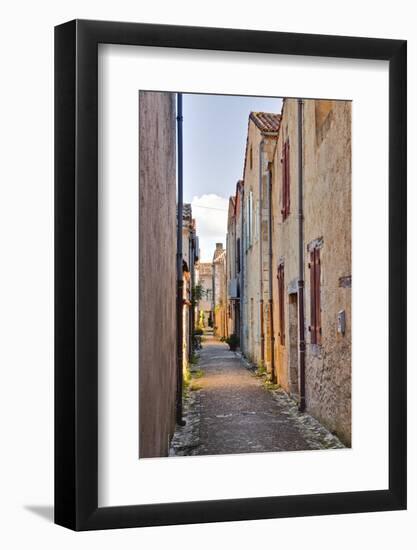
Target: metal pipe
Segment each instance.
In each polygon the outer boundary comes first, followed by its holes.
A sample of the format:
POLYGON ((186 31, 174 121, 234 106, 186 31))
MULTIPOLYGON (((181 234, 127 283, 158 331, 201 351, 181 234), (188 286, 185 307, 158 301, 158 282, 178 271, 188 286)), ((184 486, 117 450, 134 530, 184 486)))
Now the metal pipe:
POLYGON ((269 251, 269 311, 270 333, 270 347, 271 369, 272 377, 274 382, 277 383, 277 377, 275 372, 274 349, 275 338, 274 337, 274 329, 273 306, 273 298, 272 275, 273 268, 272 264, 273 251, 272 244, 272 176, 271 168, 269 165, 268 172, 268 229, 269 251))
POLYGON ((215 292, 215 278, 216 276, 215 263, 213 260, 212 265, 212 300, 213 320, 213 334, 214 336, 216 332, 215 328, 216 324, 216 314, 215 310, 216 306, 215 299, 216 299, 215 292))
POLYGON ((190 363, 193 355, 194 348, 193 343, 194 321, 194 310, 195 292, 194 285, 195 287, 194 276, 194 256, 195 258, 194 249, 194 230, 191 225, 190 232, 189 244, 190 282, 190 300, 191 304, 189 307, 188 330, 189 352, 188 356, 190 363))
POLYGON ((305 398, 305 354, 306 350, 305 337, 304 302, 304 224, 303 201, 303 102, 300 98, 298 101, 298 226, 299 266, 298 289, 299 345, 299 409, 302 413, 306 408, 305 398))
POLYGON ((262 139, 259 144, 259 183, 258 187, 259 205, 258 223, 259 225, 259 233, 258 237, 259 241, 259 261, 260 265, 259 269, 260 271, 259 275, 260 277, 259 281, 260 285, 259 292, 260 290, 260 300, 259 304, 260 310, 261 356, 262 363, 264 363, 265 356, 264 349, 264 342, 265 338, 264 333, 264 318, 263 295, 263 266, 262 264, 263 260, 262 249, 263 245, 262 234, 262 160, 264 140, 262 139))
POLYGON ((183 280, 183 255, 182 236, 183 214, 183 124, 182 101, 182 94, 178 93, 177 98, 177 177, 178 181, 177 190, 177 285, 177 377, 176 400, 176 420, 178 425, 186 425, 182 417, 183 411, 182 400, 183 378, 183 289, 184 285, 183 280))
POLYGON ((244 305, 244 299, 245 295, 244 288, 244 252, 245 248, 244 235, 244 183, 241 187, 240 198, 241 231, 240 259, 240 324, 240 347, 243 354, 245 353, 244 330, 244 320, 245 316, 244 305))

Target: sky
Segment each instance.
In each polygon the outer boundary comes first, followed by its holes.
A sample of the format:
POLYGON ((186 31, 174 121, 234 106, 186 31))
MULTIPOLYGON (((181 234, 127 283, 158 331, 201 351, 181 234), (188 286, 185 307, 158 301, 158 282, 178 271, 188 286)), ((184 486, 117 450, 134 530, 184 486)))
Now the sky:
POLYGON ((242 179, 249 113, 253 111, 260 111, 280 113, 282 102, 281 98, 270 98, 238 96, 183 94, 183 102, 184 202, 192 204, 193 216, 196 220, 197 231, 200 241, 201 262, 212 261, 216 241, 226 244, 228 198, 234 195, 237 181, 242 179))

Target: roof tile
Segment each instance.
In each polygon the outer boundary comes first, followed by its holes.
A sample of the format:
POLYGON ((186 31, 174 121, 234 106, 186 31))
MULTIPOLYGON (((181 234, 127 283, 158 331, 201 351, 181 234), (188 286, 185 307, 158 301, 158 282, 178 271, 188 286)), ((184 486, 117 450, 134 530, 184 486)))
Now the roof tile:
POLYGON ((251 112, 249 116, 256 126, 263 132, 278 132, 280 124, 281 116, 282 115, 274 113, 258 112, 251 112))

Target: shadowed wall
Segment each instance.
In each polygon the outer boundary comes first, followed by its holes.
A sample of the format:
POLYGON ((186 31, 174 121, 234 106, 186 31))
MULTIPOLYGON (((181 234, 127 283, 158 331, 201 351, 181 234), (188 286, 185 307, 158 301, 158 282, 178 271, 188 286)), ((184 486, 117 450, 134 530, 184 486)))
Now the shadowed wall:
POLYGON ((169 443, 175 428, 176 357, 176 172, 175 95, 169 93, 139 92, 139 101, 139 277, 139 458, 168 456, 169 443))

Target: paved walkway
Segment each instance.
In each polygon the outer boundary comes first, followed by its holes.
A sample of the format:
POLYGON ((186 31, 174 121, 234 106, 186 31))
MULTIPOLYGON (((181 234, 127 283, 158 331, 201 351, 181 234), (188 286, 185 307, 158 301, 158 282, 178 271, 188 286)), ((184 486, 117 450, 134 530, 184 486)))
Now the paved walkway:
POLYGON ((191 391, 185 410, 186 427, 178 429, 174 437, 172 454, 183 455, 189 454, 200 455, 233 454, 237 453, 289 451, 344 447, 338 440, 309 415, 299 413, 296 404, 280 389, 270 390, 266 388, 262 378, 255 375, 237 353, 230 352, 227 345, 210 336, 205 336, 197 369, 201 369, 202 377, 192 382, 199 389, 191 391))

